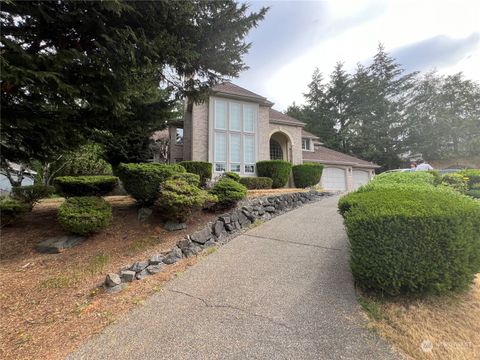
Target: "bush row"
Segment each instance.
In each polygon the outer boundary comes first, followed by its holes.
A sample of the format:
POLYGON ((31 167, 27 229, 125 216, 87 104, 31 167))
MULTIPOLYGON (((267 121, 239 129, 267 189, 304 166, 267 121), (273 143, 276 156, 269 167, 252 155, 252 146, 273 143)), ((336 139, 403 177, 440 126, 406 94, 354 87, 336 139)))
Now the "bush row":
POLYGON ((344 219, 351 248, 351 270, 357 282, 364 288, 391 295, 401 294, 444 293, 450 291, 466 289, 472 282, 476 273, 480 270, 480 206, 478 202, 444 186, 435 187, 427 175, 418 175, 412 172, 402 176, 394 173, 377 176, 370 184, 342 197, 339 202, 339 210, 344 219), (408 185, 408 177, 414 182, 424 179, 415 185, 408 185))
POLYGON ((272 187, 273 181, 271 178, 267 177, 244 177, 239 180, 240 183, 250 190, 267 189, 271 189, 272 187))

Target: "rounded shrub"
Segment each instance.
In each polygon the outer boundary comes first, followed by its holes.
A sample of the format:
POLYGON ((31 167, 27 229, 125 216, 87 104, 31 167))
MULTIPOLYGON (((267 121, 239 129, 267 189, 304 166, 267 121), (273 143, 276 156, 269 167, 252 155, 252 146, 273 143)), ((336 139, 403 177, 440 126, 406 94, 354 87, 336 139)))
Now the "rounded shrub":
POLYGON ((118 183, 118 178, 114 176, 102 175, 94 175, 90 176, 64 176, 55 178, 54 184, 57 191, 66 197, 83 196, 100 196, 105 195, 112 191, 118 183))
POLYGON ((217 201, 217 197, 198 187, 199 179, 198 175, 193 174, 189 174, 197 177, 198 181, 196 184, 192 183, 191 177, 184 176, 185 174, 178 174, 168 179, 162 184, 162 188, 157 203, 162 210, 166 213, 167 217, 174 221, 185 222, 191 216, 192 212, 200 210, 207 205, 215 203, 217 201))
POLYGON ((296 165, 292 167, 292 171, 295 185, 298 188, 304 188, 316 185, 320 182, 321 177, 323 170, 323 165, 316 163, 303 163, 305 164, 296 165))
POLYGON ((465 193, 465 195, 469 196, 475 199, 480 199, 480 189, 470 189, 472 190, 467 190, 465 193))
POLYGON ((467 190, 468 177, 458 173, 448 173, 444 175, 443 174, 441 184, 447 186, 448 186, 462 194, 466 192, 467 190))
POLYGON ((244 177, 239 180, 240 184, 244 185, 247 189, 251 190, 262 189, 271 189, 272 187, 273 180, 271 178, 267 177, 244 177))
POLYGON ((396 185, 403 184, 407 185, 424 184, 435 185, 436 179, 435 175, 429 172, 425 171, 421 171, 413 172, 408 171, 406 172, 392 172, 390 173, 386 172, 381 174, 374 177, 373 181, 377 184, 391 184, 396 185))
POLYGON ((245 198, 247 194, 247 188, 238 182, 230 178, 222 178, 216 183, 210 191, 211 194, 215 195, 218 199, 218 205, 221 207, 230 207, 234 205, 239 201, 245 198))
POLYGON ((240 182, 240 175, 234 172, 227 172, 223 173, 222 177, 225 177, 230 178, 238 182, 239 180, 240 182))
POLYGON ((289 162, 281 160, 268 160, 266 161, 260 161, 256 163, 258 176, 263 177, 268 177, 272 179, 272 188, 279 188, 284 187, 287 183, 291 172, 292 166, 289 162))
POLYGON ((339 201, 339 209, 344 218, 351 249, 351 270, 357 282, 364 288, 391 295, 408 294, 442 293, 466 289, 472 282, 476 273, 480 271, 480 204, 476 201, 451 190, 441 187, 411 186, 395 187, 391 186, 368 191, 349 193, 339 201))
POLYGON ((198 187, 201 185, 200 178, 197 174, 190 173, 186 172, 188 173, 177 173, 171 176, 170 179, 179 180, 183 180, 187 182, 189 184, 198 187))
POLYGON ((465 169, 458 172, 458 173, 468 178, 468 185, 469 189, 473 189, 471 188, 476 184, 480 184, 480 169, 465 169))
POLYGON ((30 185, 28 186, 20 186, 12 188, 12 194, 14 198, 24 203, 30 207, 30 210, 40 199, 48 197, 54 193, 55 189, 53 186, 41 185, 30 185))
POLYGON ((198 161, 183 161, 178 164, 185 168, 187 172, 199 175, 200 177, 201 184, 204 185, 212 178, 212 164, 208 162, 198 161))
POLYGON ((173 175, 179 173, 185 173, 186 171, 184 167, 179 165, 172 165, 156 163, 131 163, 125 164, 121 163, 116 170, 125 189, 140 205, 145 206, 151 205, 158 199, 161 184, 167 179, 173 175))
POLYGON ((110 204, 106 202, 103 198, 94 196, 88 197, 75 197, 67 198, 64 203, 60 206, 58 213, 58 219, 63 228, 67 231, 74 234, 85 235, 96 232, 104 228, 110 223, 112 216, 112 209, 110 204))
POLYGON ((13 223, 22 217, 28 210, 28 205, 22 202, 12 198, 8 197, 0 197, 0 226, 2 227, 13 223))

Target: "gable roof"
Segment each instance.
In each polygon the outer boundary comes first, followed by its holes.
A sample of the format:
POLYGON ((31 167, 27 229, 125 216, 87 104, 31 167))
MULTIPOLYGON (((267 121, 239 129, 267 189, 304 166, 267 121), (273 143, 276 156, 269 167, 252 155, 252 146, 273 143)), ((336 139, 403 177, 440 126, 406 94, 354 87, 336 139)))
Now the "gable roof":
POLYGON ((302 137, 315 139, 319 140, 319 137, 303 129, 302 130, 302 137))
POLYGON ((267 100, 267 98, 241 87, 230 82, 225 82, 218 84, 212 88, 212 91, 220 94, 243 98, 247 98, 270 106, 274 104, 267 100))
POLYGON ((314 151, 302 151, 303 161, 310 161, 319 162, 332 165, 348 165, 356 167, 373 168, 378 168, 381 167, 371 162, 360 159, 353 156, 349 155, 327 148, 323 146, 315 146, 314 151))
POLYGON ((269 109, 269 114, 270 122, 283 123, 299 126, 303 126, 306 124, 296 119, 278 111, 272 108, 269 109))

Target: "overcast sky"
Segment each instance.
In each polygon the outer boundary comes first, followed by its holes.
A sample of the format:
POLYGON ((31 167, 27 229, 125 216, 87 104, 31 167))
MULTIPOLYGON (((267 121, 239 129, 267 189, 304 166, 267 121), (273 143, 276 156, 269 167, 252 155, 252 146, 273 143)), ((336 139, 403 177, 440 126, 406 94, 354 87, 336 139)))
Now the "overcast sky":
POLYGON ((383 43, 388 51, 409 71, 437 69, 441 73, 452 73, 463 71, 468 78, 480 81, 480 0, 356 0, 288 1, 271 0, 267 1, 248 1, 253 11, 268 5, 271 9, 257 28, 251 31, 247 39, 253 43, 245 60, 250 69, 242 73, 239 78, 232 80, 237 84, 265 96, 275 103, 275 108, 283 111, 294 101, 299 104, 304 102, 303 96, 316 66, 328 77, 337 61, 344 61, 347 70, 352 70, 358 62, 366 63, 375 53, 379 42, 383 43))

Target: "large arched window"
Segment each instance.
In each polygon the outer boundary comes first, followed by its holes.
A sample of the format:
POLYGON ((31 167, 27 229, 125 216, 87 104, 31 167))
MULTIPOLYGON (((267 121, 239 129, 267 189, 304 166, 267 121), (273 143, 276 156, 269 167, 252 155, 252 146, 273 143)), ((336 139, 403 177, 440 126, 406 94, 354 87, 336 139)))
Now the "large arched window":
POLYGON ((283 153, 282 149, 280 145, 276 140, 272 139, 270 139, 270 159, 273 160, 283 160, 283 153))

